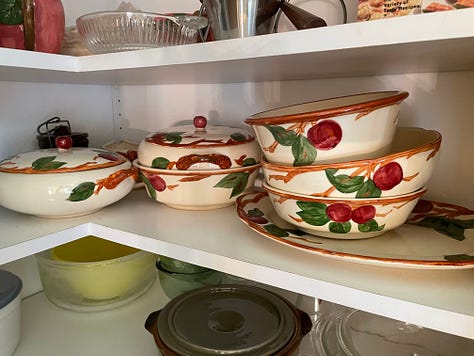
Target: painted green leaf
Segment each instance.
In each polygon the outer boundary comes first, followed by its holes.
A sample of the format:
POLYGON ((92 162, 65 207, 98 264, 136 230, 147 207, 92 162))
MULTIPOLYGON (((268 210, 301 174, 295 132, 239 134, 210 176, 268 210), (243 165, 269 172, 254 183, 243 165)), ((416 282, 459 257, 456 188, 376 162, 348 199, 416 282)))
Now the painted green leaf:
POLYGON ((292 152, 294 159, 293 165, 298 166, 309 165, 313 163, 316 158, 317 152, 316 148, 312 145, 306 137, 299 135, 292 145, 292 152))
POLYGON ((246 136, 241 133, 237 132, 238 133, 233 133, 229 136, 235 141, 240 141, 238 142, 244 141, 246 140, 246 136))
POLYGON ((0 24, 10 25, 23 24, 22 0, 0 0, 0 24))
POLYGON ((291 234, 297 236, 303 236, 307 234, 306 232, 296 229, 287 229, 286 231, 291 234))
POLYGON ((93 194, 95 187, 95 183, 93 182, 83 182, 74 188, 69 196, 67 200, 71 201, 72 202, 77 202, 85 200, 89 198, 93 194))
POLYGON ((474 256, 469 255, 465 254, 458 254, 454 255, 445 255, 444 258, 448 261, 455 262, 472 261, 474 260, 474 256))
POLYGON ((145 185, 145 187, 150 197, 154 200, 156 200, 156 192, 154 188, 148 178, 141 172, 139 174, 141 178, 145 185))
POLYGON ((440 233, 462 242, 465 238, 464 231, 465 233, 465 228, 474 228, 474 219, 466 220, 452 219, 440 216, 428 216, 417 222, 409 222, 411 224, 427 228, 431 228, 440 233))
POLYGON ((280 145, 285 146, 292 146, 293 144, 297 139, 298 135, 293 131, 289 131, 283 128, 284 127, 277 126, 265 125, 265 126, 271 133, 274 138, 280 145))
POLYGON ((363 224, 358 224, 358 227, 359 231, 364 233, 367 232, 381 231, 385 228, 385 224, 379 226, 376 220, 372 219, 367 222, 363 224))
POLYGON ((267 232, 274 236, 281 237, 285 237, 289 236, 288 232, 285 230, 273 224, 267 224, 269 225, 265 225, 264 228, 267 232))
POLYGON ((264 212, 259 209, 260 208, 256 208, 248 210, 247 214, 249 215, 247 216, 259 217, 264 216, 264 212))
POLYGON ((314 202, 309 202, 299 201, 295 204, 303 211, 297 212, 297 213, 305 222, 311 225, 318 226, 322 226, 329 222, 330 220, 326 213, 326 205, 322 203, 314 202))
POLYGON ((169 160, 163 157, 157 157, 155 158, 154 158, 151 164, 152 169, 153 168, 162 169, 166 169, 168 165, 170 162, 169 160))
POLYGON ((344 223, 338 222, 331 222, 329 225, 329 231, 333 233, 346 233, 350 232, 351 228, 351 223, 349 222, 342 222, 344 223))
POLYGON ((170 142, 173 144, 178 144, 180 143, 182 139, 182 134, 185 132, 169 132, 171 133, 167 133, 165 137, 165 140, 170 142))
POLYGON ((335 175, 338 169, 326 169, 325 171, 328 181, 339 191, 343 193, 352 193, 358 191, 362 186, 364 182, 364 177, 360 176, 350 177, 349 175, 343 174, 335 175))
POLYGON ((47 156, 36 159, 33 163, 32 161, 32 168, 35 170, 52 170, 57 169, 62 166, 66 164, 66 162, 64 162, 54 161, 56 157, 57 156, 47 156))
POLYGON ((257 164, 257 161, 253 158, 248 158, 244 159, 244 160, 242 164, 242 166, 248 166, 257 164))
POLYGON ((231 193, 230 198, 234 197, 238 195, 244 191, 248 183, 249 173, 245 172, 239 172, 233 173, 227 175, 217 183, 214 187, 229 188, 233 188, 231 193))
POLYGON ((361 186, 356 195, 356 198, 377 198, 381 196, 381 190, 375 186, 373 180, 369 179, 361 186))

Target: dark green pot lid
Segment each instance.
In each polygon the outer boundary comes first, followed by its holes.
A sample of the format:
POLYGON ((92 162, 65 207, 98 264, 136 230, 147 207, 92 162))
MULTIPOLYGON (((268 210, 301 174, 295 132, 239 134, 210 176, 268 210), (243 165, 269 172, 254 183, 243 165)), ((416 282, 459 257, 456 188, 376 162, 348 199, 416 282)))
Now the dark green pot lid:
POLYGON ((11 301, 15 299, 21 291, 22 287, 22 283, 21 279, 14 274, 8 271, 4 270, 0 270, 0 309, 8 305, 11 301))
POLYGON ((200 288, 181 295, 170 301, 160 313, 157 323, 160 337, 165 345, 180 355, 257 355, 261 356, 274 354, 288 344, 295 332, 297 326, 298 318, 292 308, 280 297, 264 289, 242 285, 222 285, 200 288))

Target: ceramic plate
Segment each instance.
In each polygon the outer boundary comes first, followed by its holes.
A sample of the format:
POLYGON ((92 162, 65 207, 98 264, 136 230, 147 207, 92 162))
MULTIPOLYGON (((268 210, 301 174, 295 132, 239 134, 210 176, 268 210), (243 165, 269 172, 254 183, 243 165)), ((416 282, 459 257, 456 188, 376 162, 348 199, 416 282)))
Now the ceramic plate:
POLYGON ((286 245, 331 258, 368 264, 411 268, 430 269, 474 268, 474 210, 446 203, 424 200, 420 200, 405 224, 398 228, 387 232, 377 237, 359 240, 340 240, 313 236, 299 230, 279 217, 276 213, 266 192, 254 192, 240 196, 237 201, 237 207, 238 215, 245 224, 258 233, 266 237, 286 245))

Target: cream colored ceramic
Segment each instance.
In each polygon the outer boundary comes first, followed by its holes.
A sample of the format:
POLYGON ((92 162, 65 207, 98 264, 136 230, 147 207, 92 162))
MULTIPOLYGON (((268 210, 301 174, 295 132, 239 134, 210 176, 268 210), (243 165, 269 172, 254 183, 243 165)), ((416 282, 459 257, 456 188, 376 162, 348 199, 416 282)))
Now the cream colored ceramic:
POLYGON ((273 163, 297 166, 339 162, 360 159, 376 158, 388 153, 396 130, 401 102, 408 96, 408 92, 392 91, 384 91, 340 97, 279 108, 262 112, 249 117, 244 121, 252 126, 267 161, 273 163))
POLYGON ((149 135, 140 144, 138 150, 138 160, 140 165, 158 169, 179 170, 183 171, 190 170, 213 170, 234 168, 252 165, 257 163, 261 154, 260 149, 253 135, 245 129, 227 126, 207 126, 207 120, 201 116, 194 117, 193 125, 174 126, 149 135))
POLYGON ((0 162, 0 205, 6 208, 23 213, 52 218, 69 217, 83 215, 94 212, 123 198, 133 189, 137 176, 137 171, 126 158, 115 153, 99 149, 79 148, 73 148, 69 150, 47 149, 19 154, 0 162))
POLYGON ((441 134, 437 131, 411 127, 399 127, 396 132, 392 147, 389 154, 380 158, 337 163, 313 165, 297 167, 274 164, 262 160, 262 169, 266 180, 270 186, 293 193, 316 196, 329 197, 358 198, 374 198, 406 194, 417 190, 426 185, 431 177, 439 159, 439 151, 441 143, 441 134))
POLYGON ((362 239, 377 236, 403 225, 420 198, 426 192, 426 188, 402 196, 381 198, 363 199, 349 199, 314 197, 289 193, 272 187, 264 181, 263 186, 268 193, 271 202, 278 216, 301 230, 313 235, 338 239, 362 239))
POLYGON ((143 166, 136 161, 133 163, 140 169, 140 175, 144 181, 146 190, 150 198, 174 208, 186 210, 208 210, 222 208, 233 204, 238 196, 252 188, 259 169, 259 164, 243 167, 219 170, 195 171, 184 171, 156 169, 143 166))

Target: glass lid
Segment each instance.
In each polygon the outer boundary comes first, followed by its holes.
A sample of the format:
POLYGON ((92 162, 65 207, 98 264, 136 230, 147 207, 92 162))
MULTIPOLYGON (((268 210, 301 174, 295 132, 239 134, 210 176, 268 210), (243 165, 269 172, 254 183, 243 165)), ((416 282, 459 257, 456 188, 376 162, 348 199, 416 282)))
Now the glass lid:
POLYGON ((412 324, 357 310, 352 310, 339 320, 339 324, 336 330, 339 343, 346 355, 357 356, 375 355, 394 356, 406 355, 411 356, 467 356, 474 355, 474 340, 425 328, 412 324))
POLYGON ((157 323, 160 336, 166 346, 179 354, 192 355, 257 355, 261 356, 274 354, 288 344, 295 332, 297 325, 297 316, 285 301, 276 295, 263 289, 241 285, 224 285, 216 287, 206 287, 194 290, 179 296, 168 303, 160 314, 157 323))

